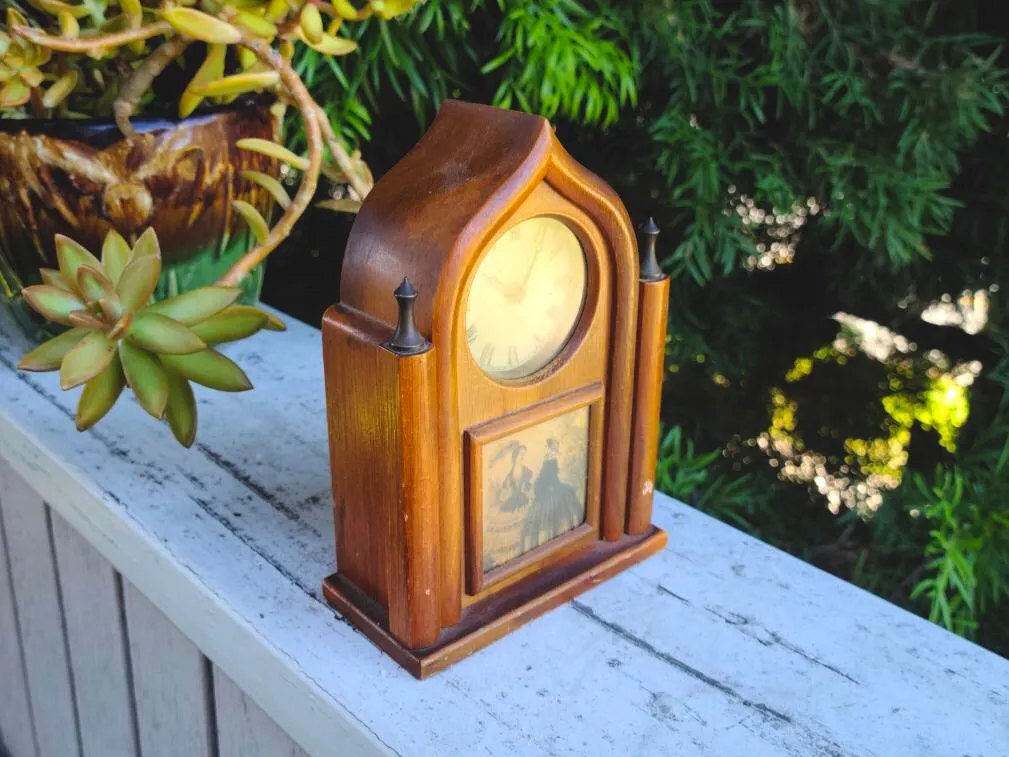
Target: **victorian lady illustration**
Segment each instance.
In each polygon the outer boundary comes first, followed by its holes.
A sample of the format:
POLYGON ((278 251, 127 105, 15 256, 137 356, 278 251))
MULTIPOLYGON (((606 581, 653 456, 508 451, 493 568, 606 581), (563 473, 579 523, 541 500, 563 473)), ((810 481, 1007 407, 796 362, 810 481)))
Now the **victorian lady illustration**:
POLYGON ((533 489, 533 503, 523 527, 521 539, 521 553, 530 550, 557 536, 573 529, 584 521, 584 508, 574 488, 561 481, 559 464, 560 444, 555 438, 549 438, 546 443, 546 449, 543 463, 533 489))
POLYGON ((510 452, 511 460, 511 468, 502 481, 498 493, 498 501, 502 512, 513 512, 529 505, 532 486, 533 471, 524 465, 524 461, 527 450, 525 446, 516 442, 503 449, 501 455, 510 452))

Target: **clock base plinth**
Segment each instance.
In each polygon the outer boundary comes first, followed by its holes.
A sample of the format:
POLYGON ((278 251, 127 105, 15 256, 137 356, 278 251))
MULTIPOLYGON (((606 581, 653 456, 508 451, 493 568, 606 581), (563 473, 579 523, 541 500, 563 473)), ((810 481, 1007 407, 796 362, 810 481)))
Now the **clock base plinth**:
POLYGON ((667 533, 653 526, 646 534, 625 537, 613 542, 600 541, 541 574, 535 574, 487 598, 464 609, 460 622, 444 631, 436 645, 422 649, 408 649, 387 631, 380 608, 337 573, 324 580, 323 589, 325 599, 359 630, 417 679, 427 678, 550 610, 564 603, 662 549, 667 543, 667 533))

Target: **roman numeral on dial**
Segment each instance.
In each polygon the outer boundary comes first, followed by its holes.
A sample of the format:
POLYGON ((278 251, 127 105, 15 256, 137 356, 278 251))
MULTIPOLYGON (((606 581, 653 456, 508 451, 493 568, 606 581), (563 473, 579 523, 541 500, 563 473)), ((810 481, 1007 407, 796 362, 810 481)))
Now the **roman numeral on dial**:
POLYGON ((489 367, 493 359, 495 347, 489 344, 484 346, 479 359, 480 364, 485 367, 489 367))

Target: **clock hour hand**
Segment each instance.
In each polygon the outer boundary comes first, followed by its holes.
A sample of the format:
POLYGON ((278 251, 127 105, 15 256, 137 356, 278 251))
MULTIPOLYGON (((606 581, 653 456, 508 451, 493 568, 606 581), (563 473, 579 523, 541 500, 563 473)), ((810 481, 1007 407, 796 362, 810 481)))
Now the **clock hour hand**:
POLYGON ((510 302, 518 302, 522 300, 524 295, 524 285, 518 286, 502 280, 490 274, 484 274, 485 279, 499 289, 504 297, 510 302))

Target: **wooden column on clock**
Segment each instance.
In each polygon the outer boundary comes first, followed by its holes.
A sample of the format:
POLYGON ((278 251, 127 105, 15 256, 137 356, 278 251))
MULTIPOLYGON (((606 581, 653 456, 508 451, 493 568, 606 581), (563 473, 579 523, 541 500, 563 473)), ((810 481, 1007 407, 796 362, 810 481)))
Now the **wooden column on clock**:
POLYGON ((649 524, 657 426, 665 314, 665 285, 651 286, 643 278, 633 226, 612 189, 568 156, 543 118, 482 106, 448 101, 420 143, 375 186, 356 219, 344 260, 339 303, 325 313, 323 333, 337 551, 337 572, 324 582, 326 599, 417 677, 430 674, 661 548, 666 535, 649 524), (569 338, 545 366, 515 380, 493 375, 471 355, 467 341, 467 296, 482 256, 518 224, 543 217, 558 220, 577 237, 585 258, 584 301, 569 338), (482 460, 488 445, 575 411, 588 415, 584 523, 490 568, 484 559, 482 460), (429 345, 420 354, 398 355, 389 344, 402 315, 392 294, 406 277, 418 291, 411 316, 429 345))

